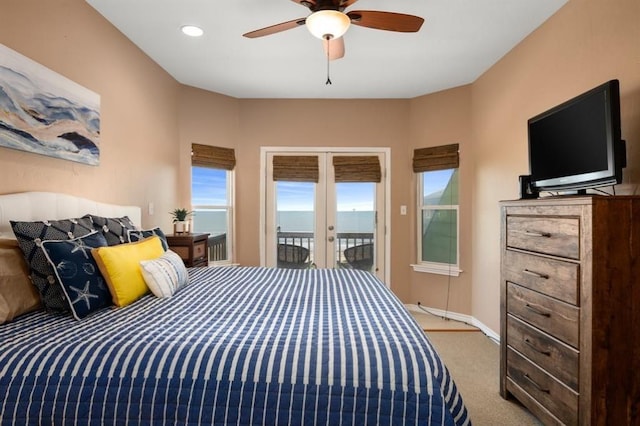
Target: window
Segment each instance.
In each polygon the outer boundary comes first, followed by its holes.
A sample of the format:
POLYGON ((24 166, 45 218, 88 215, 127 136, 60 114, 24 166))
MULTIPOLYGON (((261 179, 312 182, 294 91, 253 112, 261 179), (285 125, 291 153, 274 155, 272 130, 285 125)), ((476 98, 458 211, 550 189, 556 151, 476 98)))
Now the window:
POLYGON ((459 231, 458 178, 459 174, 458 163, 458 144, 446 146, 416 150, 414 154, 414 169, 417 173, 418 190, 417 195, 417 262, 413 267, 415 271, 457 276, 461 272, 459 268, 459 231))
POLYGON ((193 221, 193 232, 210 234, 208 242, 209 249, 208 258, 211 263, 231 263, 233 250, 233 213, 234 175, 235 157, 233 150, 193 144, 192 149, 192 196, 191 205, 194 212, 193 221), (220 159, 226 157, 224 161, 220 159))

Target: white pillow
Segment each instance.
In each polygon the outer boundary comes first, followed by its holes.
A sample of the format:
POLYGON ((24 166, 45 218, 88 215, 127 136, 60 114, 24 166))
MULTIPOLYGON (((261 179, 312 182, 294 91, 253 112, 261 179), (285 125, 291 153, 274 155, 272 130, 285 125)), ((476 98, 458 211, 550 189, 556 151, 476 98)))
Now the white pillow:
POLYGON ((180 256, 171 250, 167 250, 162 256, 156 259, 140 261, 141 272, 148 287, 155 296, 160 298, 165 297, 170 297, 181 287, 188 283, 188 275, 187 270, 180 256))

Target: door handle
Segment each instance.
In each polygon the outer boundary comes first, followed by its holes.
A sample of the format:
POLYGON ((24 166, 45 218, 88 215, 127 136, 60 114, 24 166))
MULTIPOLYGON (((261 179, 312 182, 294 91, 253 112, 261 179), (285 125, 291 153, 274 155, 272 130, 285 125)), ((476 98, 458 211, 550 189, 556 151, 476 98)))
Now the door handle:
POLYGON ((330 236, 326 239, 330 242, 333 242, 335 240, 334 236, 330 236))
POLYGON ((334 230, 334 226, 333 225, 329 225, 328 228, 329 231, 333 231, 334 230))

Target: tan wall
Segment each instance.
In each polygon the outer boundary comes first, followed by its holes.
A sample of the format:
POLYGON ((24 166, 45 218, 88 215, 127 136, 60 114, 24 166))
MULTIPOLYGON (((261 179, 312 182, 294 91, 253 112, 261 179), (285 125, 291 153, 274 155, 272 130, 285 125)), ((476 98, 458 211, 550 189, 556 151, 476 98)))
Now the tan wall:
MULTIPOLYGON (((460 254, 460 268, 463 272, 457 277, 452 277, 411 271, 409 298, 404 300, 406 303, 417 304, 454 312, 467 314, 471 314, 472 253, 471 246, 472 200, 474 160, 471 121, 471 86, 468 85, 418 98, 411 101, 410 124, 410 142, 407 147, 409 158, 414 154, 412 149, 458 143, 460 154, 459 206, 460 254)), ((409 262, 415 263, 417 256, 417 244, 414 236, 418 235, 416 212, 416 175, 411 173, 412 184, 407 189, 411 198, 410 207, 410 232, 405 237, 405 241, 411 241, 409 261, 405 261, 405 268, 409 262)))
POLYGON ((195 143, 230 148, 235 148, 238 142, 239 124, 239 100, 223 95, 202 90, 187 86, 182 86, 180 93, 179 118, 180 163, 179 174, 179 184, 180 192, 178 196, 180 205, 188 208, 191 202, 191 144, 195 143))
POLYGON ((178 130, 177 120, 179 84, 145 55, 92 8, 83 1, 71 0, 44 1, 40 0, 10 0, 2 3, 2 23, 0 27, 0 43, 26 56, 52 70, 101 95, 101 114, 100 165, 96 167, 0 147, 0 194, 30 190, 63 192, 110 203, 143 206, 143 225, 169 227, 170 219, 166 213, 176 205, 177 182, 178 130), (149 202, 154 202, 155 214, 149 217, 147 207, 149 202))
POLYGON ((495 331, 499 331, 499 238, 500 234, 498 200, 518 198, 518 175, 528 173, 527 119, 610 79, 619 78, 621 87, 622 135, 627 141, 628 166, 624 173, 624 182, 630 184, 620 189, 633 192, 640 181, 638 165, 640 158, 640 3, 636 0, 582 0, 571 1, 474 83, 472 87, 472 114, 475 151, 475 169, 473 192, 473 293, 473 315, 495 331))
MULTIPOLYGON (((415 176, 410 168, 414 148, 460 142, 463 161, 461 169, 461 235, 471 235, 471 181, 473 165, 470 122, 470 85, 412 100, 237 100, 198 89, 184 88, 181 94, 181 177, 186 186, 189 181, 189 145, 194 142, 231 147, 235 146, 237 159, 236 176, 236 260, 243 265, 260 265, 260 249, 258 243, 260 212, 260 148, 264 146, 341 147, 391 147, 391 286, 397 296, 407 303, 421 302, 426 305, 443 309, 447 307, 447 292, 449 280, 444 276, 412 272, 410 264, 415 262, 416 203, 415 176), (400 215, 400 205, 408 206, 408 216, 400 215)), ((455 312, 471 314, 471 240, 463 237, 461 247, 461 266, 464 272, 460 277, 451 279, 451 289, 448 308, 455 312)), ((181 195, 184 202, 189 200, 181 195)))
POLYGON ((406 261, 410 248, 406 240, 408 223, 407 216, 399 216, 399 205, 409 203, 407 190, 410 185, 410 176, 407 172, 411 161, 407 156, 406 143, 408 135, 407 122, 409 103, 405 100, 241 100, 240 105, 240 135, 236 152, 238 157, 237 180, 237 231, 238 259, 242 264, 259 265, 259 250, 257 239, 259 228, 260 196, 259 192, 260 146, 294 146, 317 147, 351 146, 356 147, 391 147, 391 221, 392 225, 391 282, 393 290, 402 298, 408 294, 408 265, 406 261))

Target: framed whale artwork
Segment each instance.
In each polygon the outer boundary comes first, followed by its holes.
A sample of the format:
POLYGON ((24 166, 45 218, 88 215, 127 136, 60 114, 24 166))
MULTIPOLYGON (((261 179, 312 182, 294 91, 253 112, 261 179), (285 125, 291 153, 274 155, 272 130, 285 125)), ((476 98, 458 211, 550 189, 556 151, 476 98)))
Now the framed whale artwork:
POLYGON ((82 86, 5 46, 0 43, 0 146, 72 161, 95 166, 99 165, 100 149, 100 95, 82 86))

